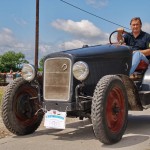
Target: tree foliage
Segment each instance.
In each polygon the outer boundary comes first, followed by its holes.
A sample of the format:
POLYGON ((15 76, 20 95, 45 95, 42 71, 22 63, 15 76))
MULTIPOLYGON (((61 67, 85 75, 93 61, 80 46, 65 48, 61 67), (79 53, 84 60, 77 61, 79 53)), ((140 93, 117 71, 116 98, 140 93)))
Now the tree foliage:
POLYGON ((17 71, 20 70, 23 64, 26 63, 30 63, 26 60, 25 59, 25 55, 20 52, 18 53, 13 52, 15 51, 9 51, 7 52, 2 55, 0 55, 0 72, 9 72, 11 68, 13 71, 17 71))
POLYGON ((44 57, 40 59, 39 64, 39 71, 43 71, 44 65, 44 57))

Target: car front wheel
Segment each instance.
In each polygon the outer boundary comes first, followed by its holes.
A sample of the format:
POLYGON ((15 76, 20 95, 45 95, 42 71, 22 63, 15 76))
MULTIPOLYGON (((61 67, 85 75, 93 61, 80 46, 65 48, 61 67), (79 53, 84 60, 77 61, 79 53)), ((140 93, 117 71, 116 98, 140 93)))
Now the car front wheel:
POLYGON ((37 114, 36 112, 40 109, 41 105, 37 97, 38 93, 36 88, 31 86, 29 82, 26 81, 22 78, 18 78, 8 85, 6 90, 4 94, 2 105, 2 115, 3 121, 7 129, 11 132, 17 135, 24 135, 32 133, 38 128, 42 120, 43 116, 43 114, 37 114))
POLYGON ((118 142, 122 137, 126 129, 128 116, 128 104, 126 90, 122 81, 117 75, 109 75, 102 77, 97 84, 97 85, 94 92, 92 103, 92 115, 91 113, 92 118, 93 128, 95 135, 102 143, 107 144, 112 144, 118 142))

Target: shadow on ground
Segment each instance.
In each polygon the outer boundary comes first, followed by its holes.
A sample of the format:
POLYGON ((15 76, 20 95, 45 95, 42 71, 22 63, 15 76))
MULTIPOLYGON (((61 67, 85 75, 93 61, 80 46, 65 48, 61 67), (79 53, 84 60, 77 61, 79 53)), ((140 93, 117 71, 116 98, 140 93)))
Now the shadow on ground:
MULTIPOLYGON (((41 136, 45 135, 48 136, 52 136, 52 140, 63 140, 70 141, 83 140, 87 140, 96 139, 93 132, 92 125, 89 120, 85 120, 83 121, 78 121, 69 123, 66 125, 66 129, 64 130, 46 129, 42 127, 34 133, 26 136, 13 136, 13 138, 29 138, 37 136, 41 136)), ((143 142, 149 139, 150 137, 150 132, 149 128, 150 124, 150 116, 142 115, 139 116, 129 115, 128 120, 128 124, 127 129, 121 141, 115 144, 111 145, 104 145, 103 143, 102 147, 112 148, 116 148, 127 147, 135 145, 143 142)))

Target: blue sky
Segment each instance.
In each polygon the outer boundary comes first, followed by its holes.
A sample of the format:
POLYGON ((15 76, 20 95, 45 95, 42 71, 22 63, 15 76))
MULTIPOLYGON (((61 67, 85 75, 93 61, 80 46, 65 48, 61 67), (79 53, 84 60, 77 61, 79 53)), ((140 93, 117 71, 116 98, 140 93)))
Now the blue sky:
MULTIPOLYGON (((52 52, 81 47, 85 44, 91 45, 108 43, 108 38, 111 32, 117 29, 119 26, 113 24, 88 14, 73 7, 59 0, 40 0, 40 12, 39 45, 39 58, 40 58, 52 52)), ((33 63, 34 61, 35 30, 35 6, 36 0, 0 0, 0 55, 1 55, 8 51, 12 50, 16 52, 21 52, 25 54, 27 60, 33 63)), ((142 19, 143 25, 142 29, 150 34, 150 15, 149 11, 150 1, 148 0, 63 0, 89 12, 105 19, 125 27, 130 28, 129 22, 132 17, 139 17, 142 19)))

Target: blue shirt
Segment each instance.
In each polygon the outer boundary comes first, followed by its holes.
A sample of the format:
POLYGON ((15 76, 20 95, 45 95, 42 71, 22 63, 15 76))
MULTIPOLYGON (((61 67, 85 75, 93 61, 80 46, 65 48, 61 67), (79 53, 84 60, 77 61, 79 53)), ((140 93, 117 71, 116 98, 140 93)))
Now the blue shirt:
POLYGON ((135 38, 132 33, 125 34, 124 37, 124 38, 126 45, 130 46, 132 50, 142 50, 150 48, 150 34, 149 34, 145 32, 141 31, 138 37, 135 38))

